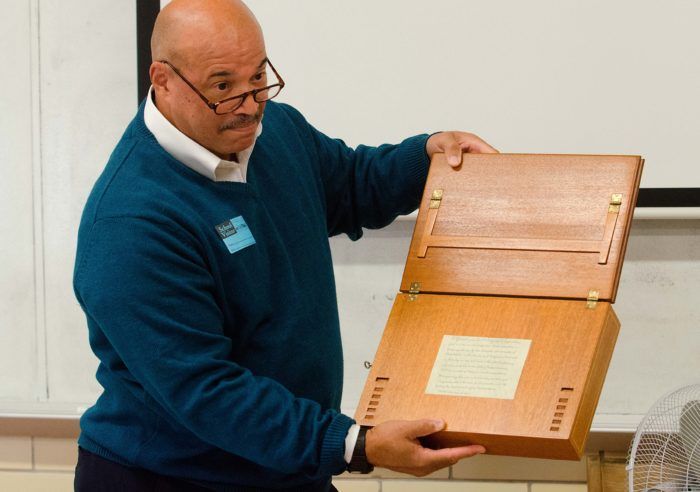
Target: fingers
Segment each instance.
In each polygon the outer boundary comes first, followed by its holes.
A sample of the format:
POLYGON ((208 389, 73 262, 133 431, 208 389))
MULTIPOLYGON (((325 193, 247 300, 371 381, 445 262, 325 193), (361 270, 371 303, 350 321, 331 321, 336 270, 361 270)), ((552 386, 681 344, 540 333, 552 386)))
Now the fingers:
POLYGON ((475 135, 467 133, 462 133, 462 149, 467 152, 472 153, 498 153, 498 150, 497 150, 479 137, 475 135))
POLYGON ((463 152, 474 153, 499 153, 496 149, 474 134, 463 132, 450 131, 433 134, 426 142, 426 151, 431 159, 436 152, 445 153, 448 164, 453 167, 457 167, 461 165, 463 152))
POLYGON ((455 464, 461 460, 467 458, 482 454, 486 451, 484 447, 479 445, 471 445, 462 447, 446 448, 435 450, 423 448, 418 459, 418 465, 415 470, 422 473, 428 474, 432 472, 455 464))
POLYGON ((431 461, 440 462, 444 461, 453 464, 462 459, 472 457, 476 455, 485 453, 486 449, 480 445, 469 445, 458 447, 437 449, 436 450, 424 448, 426 453, 431 461))
POLYGON ((437 152, 445 153, 448 163, 453 167, 457 167, 461 164, 462 158, 462 146, 458 138, 458 132, 441 132, 433 135, 429 138, 426 144, 426 149, 430 158, 437 152))
POLYGON ((456 137, 455 132, 450 132, 446 134, 446 139, 444 151, 449 165, 456 168, 460 166, 462 161, 462 147, 456 137))
POLYGON ((424 419, 422 420, 410 421, 405 423, 409 426, 407 433, 410 437, 414 439, 432 434, 440 431, 445 428, 445 422, 441 420, 424 419))
POLYGON ((453 464, 464 458, 485 452, 483 446, 473 445, 439 449, 435 450, 423 447, 418 439, 446 429, 446 423, 440 419, 424 419, 412 421, 389 421, 381 423, 369 430, 366 435, 365 450, 367 458, 373 465, 419 476, 424 476, 437 470, 453 464))
POLYGON ((485 452, 485 447, 478 445, 471 445, 462 447, 434 450, 423 448, 415 455, 411 466, 404 467, 400 470, 395 468, 396 471, 399 471, 417 476, 425 476, 438 470, 444 468, 454 465, 462 459, 468 458, 485 452))

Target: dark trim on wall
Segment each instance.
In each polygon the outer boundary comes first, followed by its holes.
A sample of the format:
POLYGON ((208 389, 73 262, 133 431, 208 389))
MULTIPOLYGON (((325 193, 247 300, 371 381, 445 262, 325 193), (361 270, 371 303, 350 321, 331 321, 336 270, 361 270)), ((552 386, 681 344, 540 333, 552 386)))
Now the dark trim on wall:
POLYGON ((637 207, 700 207, 700 188, 642 188, 639 193, 637 203, 637 207))
POLYGON ((138 104, 144 99, 150 86, 149 69, 151 63, 150 38, 155 20, 160 10, 160 0, 136 0, 137 50, 138 104))

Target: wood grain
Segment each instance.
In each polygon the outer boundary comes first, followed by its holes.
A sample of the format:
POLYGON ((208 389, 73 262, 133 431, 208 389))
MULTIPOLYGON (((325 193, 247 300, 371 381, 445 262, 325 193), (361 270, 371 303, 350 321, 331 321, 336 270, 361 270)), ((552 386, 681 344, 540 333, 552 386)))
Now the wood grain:
POLYGON ((359 404, 356 419, 364 426, 396 419, 441 418, 448 422, 447 430, 435 436, 430 442, 438 447, 469 442, 484 444, 489 454, 494 454, 562 459, 580 459, 619 326, 609 303, 599 302, 595 309, 587 309, 585 301, 420 294, 415 301, 408 301, 408 294, 398 294, 359 404), (528 339, 532 341, 514 400, 425 394, 425 390, 443 335, 528 339), (555 426, 551 423, 555 418, 561 422, 555 426))
POLYGON ((626 466, 627 457, 627 453, 603 452, 602 451, 594 455, 587 456, 587 480, 589 492, 625 492, 629 490, 626 466))
POLYGON ((433 157, 400 288, 357 410, 356 421, 369 426, 396 419, 443 418, 448 429, 425 440, 428 445, 441 447, 471 443, 483 444, 490 454, 560 459, 581 459, 620 326, 611 304, 615 299, 643 165, 639 156, 583 156, 577 155, 465 154, 460 168, 450 167, 441 153, 433 157), (530 349, 513 399, 429 394, 425 392, 444 335, 531 340, 530 349), (589 310, 586 299, 594 289, 601 300, 589 310), (420 293, 405 293, 418 284, 420 293))
POLYGON ((412 282, 420 282, 422 292, 522 296, 585 299, 590 290, 598 290, 601 299, 614 301, 643 162, 639 156, 530 155, 518 154, 464 154, 462 164, 457 170, 447 164, 443 154, 437 154, 433 159, 408 256, 400 290, 407 292, 412 282), (623 194, 619 212, 611 217, 608 210, 614 193, 623 194), (444 190, 439 209, 429 209, 433 190, 444 190))

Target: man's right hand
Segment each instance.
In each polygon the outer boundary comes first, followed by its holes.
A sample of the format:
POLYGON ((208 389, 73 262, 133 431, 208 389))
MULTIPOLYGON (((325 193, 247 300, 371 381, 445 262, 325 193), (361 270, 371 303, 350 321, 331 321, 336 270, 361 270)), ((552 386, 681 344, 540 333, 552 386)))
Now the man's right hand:
POLYGON ((435 450, 423 447, 418 439, 440 431, 445 428, 445 422, 441 420, 432 420, 426 419, 413 421, 390 421, 379 424, 368 431, 365 439, 365 454, 368 460, 372 465, 416 476, 424 476, 442 468, 455 464, 461 459, 484 453, 485 447, 478 445, 473 445, 435 450))

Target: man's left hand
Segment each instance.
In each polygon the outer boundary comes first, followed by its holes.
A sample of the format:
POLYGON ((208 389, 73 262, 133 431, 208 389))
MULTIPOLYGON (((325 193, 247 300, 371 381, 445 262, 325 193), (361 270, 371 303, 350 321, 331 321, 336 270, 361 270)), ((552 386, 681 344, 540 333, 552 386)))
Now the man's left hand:
POLYGON ((457 167, 462 164, 462 152, 473 153, 498 153, 498 151, 483 140, 477 136, 471 133, 455 131, 448 131, 434 134, 428 140, 426 144, 426 151, 431 159, 435 153, 441 152, 446 154, 448 163, 453 167, 457 167))

